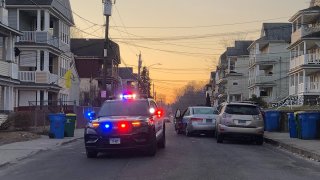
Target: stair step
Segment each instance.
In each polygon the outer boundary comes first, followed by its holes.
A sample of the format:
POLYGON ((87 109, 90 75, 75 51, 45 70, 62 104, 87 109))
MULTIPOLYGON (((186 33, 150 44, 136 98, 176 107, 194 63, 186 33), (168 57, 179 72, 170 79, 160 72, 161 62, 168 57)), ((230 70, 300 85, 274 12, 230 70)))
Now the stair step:
POLYGON ((5 122, 7 120, 8 116, 9 115, 6 115, 0 114, 0 127, 1 125, 1 124, 5 122))

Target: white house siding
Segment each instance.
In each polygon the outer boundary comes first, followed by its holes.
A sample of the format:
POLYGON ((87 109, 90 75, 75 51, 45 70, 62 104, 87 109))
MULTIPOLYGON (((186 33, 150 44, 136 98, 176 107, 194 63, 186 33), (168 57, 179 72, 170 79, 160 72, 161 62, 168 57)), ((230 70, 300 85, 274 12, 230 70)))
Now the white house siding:
POLYGON ((19 93, 19 106, 29 106, 29 101, 36 101, 37 92, 35 91, 24 91, 20 90, 19 93))
POLYGON ((236 76, 232 75, 232 74, 227 76, 227 81, 228 81, 226 89, 228 96, 228 100, 229 102, 236 101, 243 101, 248 99, 249 98, 248 81, 248 75, 249 57, 247 56, 238 56, 235 64, 235 68, 234 71, 240 74, 242 75, 240 76, 236 76), (237 96, 238 98, 236 99, 233 97, 237 96))

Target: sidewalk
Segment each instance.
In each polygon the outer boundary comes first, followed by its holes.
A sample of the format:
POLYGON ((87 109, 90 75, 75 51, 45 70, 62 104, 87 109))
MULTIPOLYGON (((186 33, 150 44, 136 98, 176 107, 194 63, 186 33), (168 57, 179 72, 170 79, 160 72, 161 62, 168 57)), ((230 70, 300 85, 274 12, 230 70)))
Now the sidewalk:
POLYGON ((78 139, 83 138, 84 130, 82 129, 76 129, 75 132, 74 137, 66 137, 63 139, 51 139, 50 140, 48 136, 42 136, 41 138, 29 141, 19 142, 0 146, 0 167, 10 164, 12 164, 24 159, 32 156, 42 151, 50 150, 63 145, 74 141, 78 139))
POLYGON ((304 157, 310 158, 316 161, 320 162, 320 140, 303 140, 295 138, 290 138, 288 133, 269 132, 265 132, 265 142, 273 145, 278 146, 286 150, 304 157))

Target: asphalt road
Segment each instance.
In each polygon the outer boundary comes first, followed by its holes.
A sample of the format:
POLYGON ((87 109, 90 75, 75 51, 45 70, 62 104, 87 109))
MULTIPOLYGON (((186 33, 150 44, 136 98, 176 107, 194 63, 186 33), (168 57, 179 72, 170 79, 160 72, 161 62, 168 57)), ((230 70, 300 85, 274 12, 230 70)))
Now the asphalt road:
POLYGON ((122 153, 103 155, 96 159, 86 159, 84 147, 82 140, 57 148, 57 149, 41 153, 10 167, 5 167, 0 169, 0 180, 19 180, 23 179, 42 180, 85 180, 92 179, 97 180, 120 179, 144 179, 148 180, 167 179, 173 179, 194 180, 198 179, 231 180, 271 180, 275 179, 288 180, 320 180, 320 164, 315 162, 300 158, 271 146, 267 145, 260 146, 248 143, 234 142, 227 142, 223 144, 217 144, 214 138, 202 136, 188 138, 182 135, 176 135, 172 128, 172 124, 167 124, 167 147, 163 150, 159 150, 155 157, 147 157, 140 153, 128 154, 122 153))

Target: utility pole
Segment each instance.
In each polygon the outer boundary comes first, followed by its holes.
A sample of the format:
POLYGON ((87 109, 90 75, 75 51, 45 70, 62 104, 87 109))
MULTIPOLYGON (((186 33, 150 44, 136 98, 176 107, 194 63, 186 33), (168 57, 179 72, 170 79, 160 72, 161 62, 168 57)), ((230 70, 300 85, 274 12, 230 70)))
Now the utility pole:
POLYGON ((155 97, 154 84, 153 82, 153 98, 155 98, 155 97))
MULTIPOLYGON (((103 98, 107 98, 107 78, 108 74, 107 69, 107 58, 108 54, 107 50, 109 45, 109 36, 108 38, 109 30, 109 17, 111 16, 112 8, 112 4, 111 0, 103 0, 104 6, 104 16, 106 16, 105 33, 104 50, 103 68, 103 82, 101 96, 103 98)), ((110 67, 113 68, 113 65, 110 67)), ((113 64, 112 62, 111 64, 113 64)))
POLYGON ((140 75, 142 63, 141 52, 140 52, 138 60, 138 89, 140 89, 141 73, 140 75))

